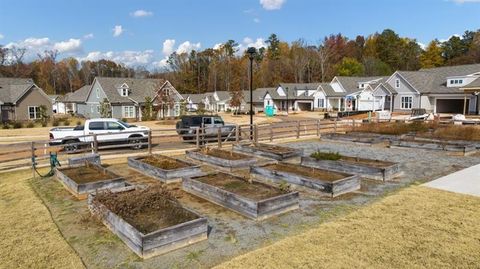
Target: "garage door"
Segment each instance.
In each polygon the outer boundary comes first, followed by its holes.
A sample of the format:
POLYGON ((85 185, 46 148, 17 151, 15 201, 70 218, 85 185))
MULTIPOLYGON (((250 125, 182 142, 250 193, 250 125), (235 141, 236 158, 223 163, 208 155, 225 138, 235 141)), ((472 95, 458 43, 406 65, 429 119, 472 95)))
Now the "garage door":
MULTIPOLYGON (((464 99, 437 99, 436 106, 436 112, 439 113, 454 113, 463 114, 464 104, 464 99)), ((467 98, 467 103, 466 108, 468 113, 469 104, 469 101, 467 98)))
POLYGON ((302 111, 310 111, 311 109, 311 103, 299 103, 301 102, 297 103, 298 107, 299 110, 302 111))

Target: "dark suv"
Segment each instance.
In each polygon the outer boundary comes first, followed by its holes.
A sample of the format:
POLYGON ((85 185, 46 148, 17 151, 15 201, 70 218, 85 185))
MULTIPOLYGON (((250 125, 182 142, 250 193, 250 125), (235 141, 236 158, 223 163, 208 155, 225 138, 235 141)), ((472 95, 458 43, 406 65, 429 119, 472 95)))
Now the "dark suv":
POLYGON ((231 136, 235 129, 235 125, 225 124, 223 120, 220 116, 204 115, 190 115, 188 116, 182 116, 180 121, 176 122, 176 130, 178 134, 182 136, 184 140, 189 140, 194 139, 194 136, 196 128, 200 128, 200 132, 202 137, 209 136, 218 136, 218 130, 220 127, 223 136, 231 136), (185 136, 189 134, 192 136, 185 136))

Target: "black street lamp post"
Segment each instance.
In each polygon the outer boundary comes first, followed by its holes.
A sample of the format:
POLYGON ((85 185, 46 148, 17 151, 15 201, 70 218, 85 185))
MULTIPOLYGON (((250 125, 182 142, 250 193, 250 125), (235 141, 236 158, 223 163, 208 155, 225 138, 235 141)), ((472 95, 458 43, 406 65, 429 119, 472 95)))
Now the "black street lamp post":
POLYGON ((250 139, 253 140, 253 61, 256 55, 256 48, 254 47, 250 47, 247 49, 247 53, 250 61, 250 74, 249 78, 250 80, 249 84, 250 98, 250 109, 249 113, 250 117, 250 139))

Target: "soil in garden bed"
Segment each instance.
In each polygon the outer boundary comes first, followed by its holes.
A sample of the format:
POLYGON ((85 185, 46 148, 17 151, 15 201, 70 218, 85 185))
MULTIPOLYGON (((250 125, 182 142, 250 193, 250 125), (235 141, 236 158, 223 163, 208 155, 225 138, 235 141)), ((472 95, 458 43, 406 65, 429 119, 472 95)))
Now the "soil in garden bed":
POLYGON ((395 164, 393 163, 384 161, 367 159, 352 157, 343 156, 338 160, 350 163, 363 165, 380 168, 388 167, 395 164))
POLYGON ((285 163, 281 163, 277 164, 272 164, 263 167, 270 170, 285 172, 291 173, 319 180, 333 182, 337 180, 342 179, 348 176, 347 174, 336 172, 329 171, 321 169, 293 164, 285 163))
POLYGON ((79 167, 75 167, 63 169, 60 171, 78 184, 90 183, 91 182, 101 181, 113 179, 119 177, 109 173, 105 173, 99 169, 95 167, 91 166, 83 166, 79 167))
POLYGON ((258 150, 275 153, 276 154, 286 154, 294 152, 296 150, 286 147, 279 146, 275 145, 261 144, 252 144, 248 147, 259 149, 258 150))
POLYGON ((190 167, 187 163, 181 162, 174 159, 163 156, 157 155, 151 155, 153 156, 148 156, 141 159, 139 159, 143 162, 156 167, 166 170, 170 170, 179 169, 183 168, 190 167))
POLYGON ((249 156, 242 154, 236 153, 232 151, 228 151, 219 149, 211 148, 206 148, 201 150, 201 153, 214 157, 230 160, 239 160, 251 158, 249 156))
POLYGON ((125 192, 120 192, 116 193, 109 191, 98 193, 94 201, 102 204, 119 216, 142 233, 147 234, 165 228, 193 220, 198 218, 195 214, 182 208, 175 198, 173 193, 165 187, 161 185, 157 185, 144 189, 138 189, 125 192))
POLYGON ((217 173, 196 178, 194 179, 203 183, 214 186, 233 193, 246 197, 255 201, 258 201, 281 195, 287 193, 281 190, 268 185, 257 182, 250 183, 245 179, 239 178, 228 174, 222 173, 217 173))

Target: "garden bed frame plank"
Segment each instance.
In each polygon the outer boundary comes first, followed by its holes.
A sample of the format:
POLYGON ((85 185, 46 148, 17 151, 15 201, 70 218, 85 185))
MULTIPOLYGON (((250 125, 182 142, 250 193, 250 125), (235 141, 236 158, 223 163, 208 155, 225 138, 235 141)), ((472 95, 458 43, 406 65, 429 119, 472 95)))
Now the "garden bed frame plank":
MULTIPOLYGON (((344 178, 334 181, 326 181, 316 178, 312 178, 296 174, 291 172, 287 172, 269 169, 261 166, 252 166, 250 171, 252 174, 260 176, 265 179, 278 184, 287 183, 304 187, 329 194, 332 198, 349 192, 355 191, 360 189, 360 176, 355 175, 340 173, 345 175, 344 178)), ((313 168, 311 167, 305 166, 305 168, 313 168)), ((332 172, 331 170, 326 172, 332 172)))
MULTIPOLYGON (((208 239, 208 228, 207 219, 188 209, 184 208, 183 209, 192 213, 199 217, 193 220, 157 230, 147 234, 143 234, 134 227, 103 205, 94 203, 95 194, 91 193, 88 198, 88 207, 93 214, 98 214, 98 212, 104 212, 101 216, 102 222, 128 246, 134 252, 140 257, 144 259, 163 254, 204 240, 208 239)), ((135 190, 135 187, 132 186, 114 190, 114 192, 122 192, 135 190)))
MULTIPOLYGON (((302 165, 324 169, 328 170, 354 174, 367 178, 377 180, 387 181, 393 179, 401 174, 400 167, 399 163, 384 162, 380 162, 387 164, 383 167, 371 166, 367 164, 361 163, 357 163, 341 160, 318 160, 314 158, 310 157, 302 157, 301 162, 302 165)), ((376 160, 362 159, 365 160, 374 161, 376 160)))
POLYGON ((83 162, 85 163, 82 165, 77 165, 65 168, 61 168, 55 167, 55 175, 57 178, 68 191, 74 195, 77 199, 82 200, 87 198, 88 194, 97 190, 107 189, 111 189, 120 188, 125 186, 125 179, 109 171, 103 167, 95 163, 83 162), (101 170, 99 172, 107 173, 113 177, 110 179, 103 180, 84 183, 78 183, 63 173, 62 170, 74 168, 78 168, 85 167, 86 163, 90 166, 96 169, 101 170))
POLYGON ((400 140, 396 141, 391 141, 390 148, 413 148, 431 150, 445 151, 450 153, 454 155, 466 156, 471 155, 477 152, 476 145, 468 145, 455 143, 451 143, 448 141, 438 142, 421 140, 423 141, 413 140, 400 140))
POLYGON ((273 146, 283 148, 290 151, 286 153, 277 153, 260 147, 256 147, 255 143, 249 143, 247 144, 236 144, 232 147, 234 151, 252 154, 259 157, 264 157, 269 158, 280 161, 283 161, 288 159, 302 156, 303 152, 303 149, 296 149, 284 146, 272 145, 267 144, 259 143, 257 145, 264 147, 273 146))
MULTIPOLYGON (((184 178, 182 187, 185 191, 216 204, 238 213, 249 218, 257 220, 261 220, 291 211, 299 208, 299 192, 292 192, 256 201, 243 196, 203 182, 196 179, 200 177, 194 177, 192 178, 184 178)), ((256 184, 260 186, 264 185, 270 188, 273 187, 260 182, 254 181, 252 184, 256 184)), ((241 177, 236 177, 240 180, 244 180, 241 177)))
POLYGON ((180 182, 183 177, 193 176, 198 175, 202 173, 201 169, 199 165, 163 155, 158 156, 187 165, 187 167, 180 168, 176 169, 163 169, 159 167, 143 162, 142 159, 146 158, 145 156, 141 157, 128 157, 128 166, 148 176, 152 177, 161 181, 165 183, 169 183, 180 182))
MULTIPOLYGON (((244 159, 234 160, 230 160, 217 157, 208 155, 201 152, 201 149, 197 149, 193 150, 189 150, 185 152, 187 157, 195 160, 204 162, 215 166, 221 168, 225 169, 246 168, 256 164, 257 160, 253 157, 246 155, 244 159)), ((234 154, 240 154, 239 152, 234 154)))

